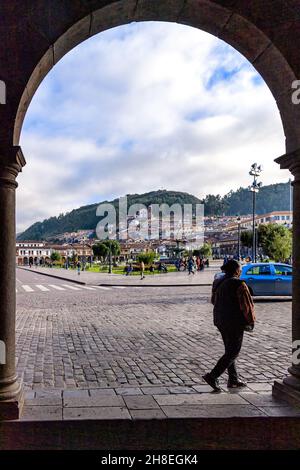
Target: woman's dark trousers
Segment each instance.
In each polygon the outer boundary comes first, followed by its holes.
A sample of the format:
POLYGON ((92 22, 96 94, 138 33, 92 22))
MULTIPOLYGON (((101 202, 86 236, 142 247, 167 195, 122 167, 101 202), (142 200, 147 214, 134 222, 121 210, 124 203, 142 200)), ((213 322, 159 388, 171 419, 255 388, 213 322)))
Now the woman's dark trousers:
POLYGON ((216 379, 224 373, 227 368, 230 381, 234 382, 238 380, 238 375, 235 362, 238 356, 242 346, 244 330, 240 327, 218 327, 219 330, 222 336, 225 348, 225 353, 219 360, 214 368, 209 375, 216 379))

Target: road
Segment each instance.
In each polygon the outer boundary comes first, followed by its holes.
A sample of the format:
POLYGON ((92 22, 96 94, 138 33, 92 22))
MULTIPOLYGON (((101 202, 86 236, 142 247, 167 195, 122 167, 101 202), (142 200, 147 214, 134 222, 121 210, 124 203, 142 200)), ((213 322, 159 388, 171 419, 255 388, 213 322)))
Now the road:
MULTIPOLYGON (((108 287, 84 286, 17 269, 17 369, 27 389, 54 388, 85 388, 160 385, 177 386, 189 386, 202 383, 201 375, 211 368, 223 351, 222 341, 212 322, 212 309, 209 302, 210 292, 209 287, 188 286, 184 287, 108 287)), ((282 378, 290 363, 291 302, 261 300, 256 303, 257 322, 254 334, 246 334, 243 349, 239 361, 240 376, 251 382, 271 382, 276 378, 282 378)))

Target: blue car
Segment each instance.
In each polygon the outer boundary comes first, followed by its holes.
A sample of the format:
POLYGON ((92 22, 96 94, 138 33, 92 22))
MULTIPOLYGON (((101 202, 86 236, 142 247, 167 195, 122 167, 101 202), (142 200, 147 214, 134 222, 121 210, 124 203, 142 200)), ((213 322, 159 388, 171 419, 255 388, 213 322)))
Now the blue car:
POLYGON ((292 266, 280 263, 250 263, 242 267, 241 280, 245 281, 250 291, 251 295, 256 296, 292 296, 292 266))

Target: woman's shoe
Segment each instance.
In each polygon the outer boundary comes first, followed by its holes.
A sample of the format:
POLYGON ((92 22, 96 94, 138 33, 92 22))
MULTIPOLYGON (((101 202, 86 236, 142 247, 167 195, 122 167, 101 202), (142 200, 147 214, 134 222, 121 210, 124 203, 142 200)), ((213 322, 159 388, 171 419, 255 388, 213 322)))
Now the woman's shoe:
POLYGON ((208 384, 212 387, 215 392, 222 392, 222 391, 219 385, 218 379, 213 378, 209 373, 208 373, 202 377, 206 382, 208 384))
POLYGON ((233 381, 229 380, 227 386, 229 388, 242 388, 247 386, 247 383, 242 381, 238 380, 233 381))

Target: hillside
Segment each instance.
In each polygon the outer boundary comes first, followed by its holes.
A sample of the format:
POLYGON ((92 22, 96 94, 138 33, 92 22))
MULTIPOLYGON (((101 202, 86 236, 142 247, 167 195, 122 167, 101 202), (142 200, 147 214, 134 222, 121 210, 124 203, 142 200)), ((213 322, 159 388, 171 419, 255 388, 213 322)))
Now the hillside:
MULTIPOLYGON (((252 195, 247 188, 240 188, 235 191, 231 191, 223 197, 219 196, 209 195, 204 199, 205 209, 205 215, 245 215, 252 212, 252 195)), ((257 196, 257 201, 256 214, 263 214, 275 211, 290 210, 290 184, 289 183, 282 183, 263 186, 257 196)))
MULTIPOLYGON (((53 238, 57 235, 66 232, 89 229, 94 230, 100 219, 96 215, 96 209, 100 203, 84 206, 65 214, 47 219, 42 222, 38 222, 29 227, 26 231, 18 235, 18 240, 45 240, 53 238)), ((138 203, 143 204, 147 207, 152 204, 166 204, 171 205, 175 203, 184 204, 196 204, 202 202, 194 196, 187 193, 173 191, 159 190, 143 194, 137 194, 127 195, 127 201, 128 207, 138 203)), ((114 205, 118 215, 118 209, 119 199, 117 198, 112 201, 101 201, 106 203, 109 202, 114 205)))
MULTIPOLYGON (((187 193, 181 192, 162 190, 149 192, 141 195, 137 194, 127 195, 128 201, 128 207, 137 203, 143 204, 147 207, 152 204, 160 204, 164 203, 170 205, 175 203, 184 204, 188 204, 205 203, 205 215, 243 215, 251 213, 252 209, 252 197, 247 188, 240 188, 236 191, 231 191, 223 197, 219 195, 208 195, 201 201, 196 197, 187 193)), ((18 240, 42 240, 53 239, 57 235, 67 232, 88 229, 95 230, 100 217, 96 217, 96 210, 99 203, 81 207, 70 212, 56 217, 52 217, 43 221, 35 223, 24 232, 18 236, 18 240)), ((290 206, 290 187, 289 183, 281 183, 263 187, 257 197, 257 214, 261 214, 279 210, 289 210, 290 206)), ((112 203, 115 207, 118 214, 118 199, 111 201, 103 201, 112 203)))

